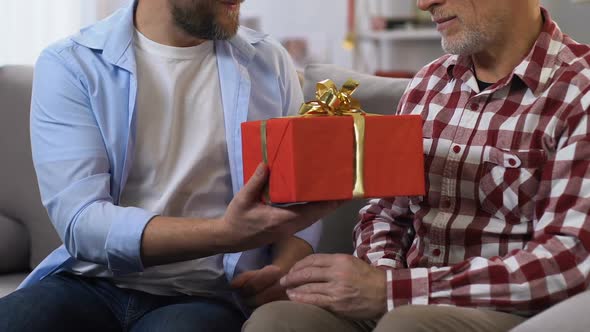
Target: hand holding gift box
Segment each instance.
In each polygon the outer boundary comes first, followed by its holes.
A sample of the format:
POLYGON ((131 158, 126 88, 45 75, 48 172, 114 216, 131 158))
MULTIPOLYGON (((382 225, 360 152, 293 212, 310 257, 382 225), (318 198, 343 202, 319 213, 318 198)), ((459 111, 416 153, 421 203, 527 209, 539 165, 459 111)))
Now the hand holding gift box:
POLYGON ((358 85, 356 81, 348 80, 339 91, 331 80, 326 80, 317 84, 316 100, 302 105, 300 116, 248 122, 242 124, 244 179, 248 180, 261 160, 269 166, 270 176, 267 201, 274 203, 287 203, 381 197, 425 195, 422 138, 422 120, 420 116, 409 115, 399 116, 375 116, 365 113, 360 107, 358 101, 351 97, 358 85))

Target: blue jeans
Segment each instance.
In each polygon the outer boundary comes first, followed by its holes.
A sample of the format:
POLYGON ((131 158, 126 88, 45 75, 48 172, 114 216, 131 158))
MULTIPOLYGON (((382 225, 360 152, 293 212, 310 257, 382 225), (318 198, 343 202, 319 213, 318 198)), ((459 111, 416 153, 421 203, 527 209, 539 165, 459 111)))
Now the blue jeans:
POLYGON ((118 288, 108 281, 94 278, 85 278, 62 273, 48 277, 34 285, 17 291, 0 300, 0 332, 57 331, 63 332, 76 331, 116 331, 120 332, 161 331, 173 331, 177 332, 190 331, 239 331, 245 319, 244 315, 231 304, 218 300, 186 296, 158 296, 137 291, 118 288))

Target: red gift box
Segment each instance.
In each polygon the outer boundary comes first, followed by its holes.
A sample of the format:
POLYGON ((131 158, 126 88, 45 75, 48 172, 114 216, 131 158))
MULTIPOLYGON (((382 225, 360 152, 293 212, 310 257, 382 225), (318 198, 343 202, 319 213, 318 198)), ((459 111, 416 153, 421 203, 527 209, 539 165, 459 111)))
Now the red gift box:
MULTIPOLYGON (((270 173, 268 193, 272 203, 286 203, 352 199, 356 180, 356 144, 354 120, 352 116, 320 116, 318 117, 299 117, 279 118, 261 121, 246 122, 242 124, 243 167, 245 182, 251 177, 259 163, 263 161, 263 150, 266 149, 267 160, 270 173), (264 147, 262 134, 266 135, 264 147)), ((364 116, 365 122, 362 168, 365 198, 425 195, 425 179, 422 140, 422 120, 420 116, 413 115, 391 116, 364 116)))

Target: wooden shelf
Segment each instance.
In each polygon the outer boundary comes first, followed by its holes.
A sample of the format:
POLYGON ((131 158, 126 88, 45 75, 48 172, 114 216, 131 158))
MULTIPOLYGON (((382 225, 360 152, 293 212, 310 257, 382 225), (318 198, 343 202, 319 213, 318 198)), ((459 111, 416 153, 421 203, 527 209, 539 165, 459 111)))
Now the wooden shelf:
POLYGON ((437 41, 441 39, 439 32, 433 28, 407 28, 405 29, 396 29, 380 31, 370 31, 359 33, 357 37, 361 41, 406 41, 430 40, 437 41))

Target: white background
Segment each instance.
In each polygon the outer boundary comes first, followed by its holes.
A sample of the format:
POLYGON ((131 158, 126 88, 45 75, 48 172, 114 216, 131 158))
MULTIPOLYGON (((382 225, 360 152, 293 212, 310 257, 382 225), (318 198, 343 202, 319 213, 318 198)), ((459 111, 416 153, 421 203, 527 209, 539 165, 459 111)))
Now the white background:
MULTIPOLYGON (((67 36, 75 32, 81 27, 92 23, 104 17, 116 9, 127 4, 129 0, 0 0, 0 64, 32 64, 42 49, 53 41, 67 36)), ((242 17, 255 17, 259 19, 261 30, 270 33, 279 39, 298 37, 303 37, 309 39, 312 56, 318 62, 329 62, 348 67, 352 66, 350 53, 342 49, 341 44, 346 32, 346 0, 246 0, 243 5, 242 17)), ((543 4, 548 8, 563 30, 580 42, 590 43, 590 3, 578 4, 568 0, 542 0, 543 4)), ((370 2, 379 0, 356 0, 370 2)))

